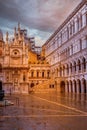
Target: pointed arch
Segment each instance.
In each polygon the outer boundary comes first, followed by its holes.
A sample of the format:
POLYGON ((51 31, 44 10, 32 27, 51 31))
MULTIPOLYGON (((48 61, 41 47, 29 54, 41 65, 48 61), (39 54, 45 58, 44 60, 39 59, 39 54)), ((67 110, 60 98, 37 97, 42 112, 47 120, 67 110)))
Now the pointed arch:
POLYGON ((77 87, 76 80, 73 80, 74 88, 75 93, 77 93, 77 87))
POLYGON ((81 71, 81 62, 79 58, 77 62, 78 68, 78 70, 81 71))
POLYGON ((83 71, 86 71, 86 58, 84 56, 82 60, 82 65, 83 71))
POLYGON ((73 91, 73 87, 71 79, 70 82, 71 94, 73 91))
POLYGON ((78 86, 77 85, 78 89, 78 92, 81 93, 81 82, 78 78, 77 82, 78 86))
POLYGON ((82 82, 82 88, 83 86, 82 90, 83 88, 83 93, 86 93, 87 89, 86 91, 87 85, 86 86, 86 81, 83 77, 82 82))
POLYGON ((60 83, 61 92, 64 93, 65 91, 65 83, 66 82, 62 81, 60 83))

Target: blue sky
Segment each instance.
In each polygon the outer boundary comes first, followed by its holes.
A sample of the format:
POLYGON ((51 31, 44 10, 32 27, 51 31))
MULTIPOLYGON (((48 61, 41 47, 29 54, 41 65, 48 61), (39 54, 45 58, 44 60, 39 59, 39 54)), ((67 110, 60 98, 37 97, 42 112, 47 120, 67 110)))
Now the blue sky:
POLYGON ((73 10, 81 1, 82 0, 0 0, 0 28, 4 34, 8 31, 11 36, 13 33, 14 27, 17 26, 18 22, 20 22, 22 28, 24 28, 28 29, 28 35, 33 36, 35 36, 36 41, 36 45, 43 45, 43 44, 58 27, 58 26, 62 24, 62 23, 73 10))

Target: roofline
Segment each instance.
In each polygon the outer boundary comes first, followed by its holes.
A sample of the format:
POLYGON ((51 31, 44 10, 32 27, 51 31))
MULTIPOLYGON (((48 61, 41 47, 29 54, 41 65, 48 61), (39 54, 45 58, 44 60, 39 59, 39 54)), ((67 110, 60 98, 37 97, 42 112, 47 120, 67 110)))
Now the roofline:
POLYGON ((57 33, 62 29, 60 28, 63 28, 66 23, 73 17, 76 13, 87 1, 87 0, 83 0, 83 1, 79 3, 79 4, 74 10, 66 19, 57 29, 48 39, 43 45, 42 47, 48 43, 57 33))

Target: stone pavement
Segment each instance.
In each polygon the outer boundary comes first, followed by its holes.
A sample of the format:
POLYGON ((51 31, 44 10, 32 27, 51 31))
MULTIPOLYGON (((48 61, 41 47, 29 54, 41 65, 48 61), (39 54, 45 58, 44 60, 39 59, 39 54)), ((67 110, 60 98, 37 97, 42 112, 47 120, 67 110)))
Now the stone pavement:
POLYGON ((5 107, 0 107, 0 130, 86 130, 87 128, 87 95, 63 95, 52 93, 46 94, 48 93, 41 93, 43 94, 36 93, 38 94, 22 95, 8 96, 9 100, 13 101, 14 103, 14 105, 5 107), (19 98, 19 103, 18 101, 19 98))

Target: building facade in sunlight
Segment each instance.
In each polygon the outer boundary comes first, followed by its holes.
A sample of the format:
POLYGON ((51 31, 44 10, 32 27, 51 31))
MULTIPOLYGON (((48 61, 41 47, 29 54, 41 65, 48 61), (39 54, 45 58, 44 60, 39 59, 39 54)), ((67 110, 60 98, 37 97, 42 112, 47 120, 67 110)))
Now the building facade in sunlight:
POLYGON ((83 0, 77 7, 62 24, 55 32, 47 41, 42 47, 42 55, 44 55, 47 61, 50 64, 52 77, 53 78, 55 82, 55 86, 58 91, 72 93, 87 93, 87 1, 85 0, 83 0))
POLYGON ((27 30, 25 29, 21 29, 19 23, 17 29, 15 27, 14 31, 14 35, 13 39, 9 40, 9 35, 10 34, 6 33, 6 39, 4 42, 2 31, 0 31, 0 86, 3 85, 3 89, 4 89, 6 93, 27 93, 32 92, 32 90, 36 92, 45 92, 54 91, 58 92, 75 93, 87 93, 87 4, 86 0, 83 0, 77 7, 61 25, 47 41, 42 47, 43 48, 36 46, 35 45, 34 37, 28 37, 27 34, 27 30))
POLYGON ((27 93, 31 92, 35 85, 41 84, 47 81, 50 77, 50 67, 48 63, 42 58, 44 57, 40 57, 41 48, 36 46, 35 47, 35 43, 34 38, 30 37, 27 36, 27 30, 23 29, 23 30, 21 29, 19 23, 17 30, 15 27, 14 32, 14 37, 10 41, 8 31, 6 34, 6 39, 4 43, 3 39, 3 35, 1 30, 0 33, 0 88, 2 84, 2 86, 6 93, 27 93))

